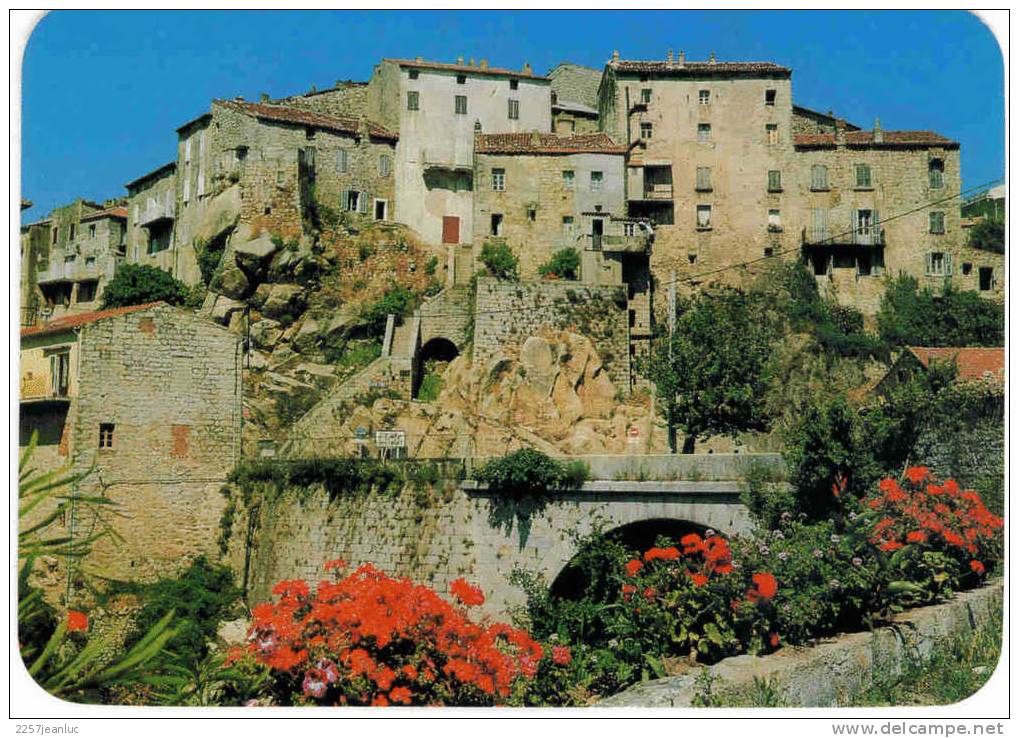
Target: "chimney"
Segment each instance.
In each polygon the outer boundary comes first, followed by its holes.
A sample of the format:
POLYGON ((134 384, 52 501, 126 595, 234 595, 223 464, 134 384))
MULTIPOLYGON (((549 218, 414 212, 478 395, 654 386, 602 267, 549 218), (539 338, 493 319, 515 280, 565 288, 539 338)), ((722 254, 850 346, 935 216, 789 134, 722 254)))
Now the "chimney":
POLYGON ((310 88, 310 93, 314 93, 317 92, 317 86, 314 84, 312 84, 310 88))
POLYGON ((260 102, 264 104, 269 102, 269 98, 270 99, 268 94, 264 92, 260 94, 260 102))
POLYGON ((464 65, 464 58, 461 54, 461 56, 458 56, 456 60, 456 64, 462 66, 464 65))
POLYGON ((481 69, 487 70, 488 68, 488 63, 487 59, 482 58, 480 61, 479 65, 481 69))
POLYGON ((614 62, 618 62, 620 57, 619 54, 618 50, 613 50, 612 55, 612 61, 614 62))
POLYGON ((671 64, 674 60, 674 54, 672 49, 670 48, 667 53, 667 61, 671 64))
POLYGON ((873 143, 883 143, 884 140, 879 117, 875 117, 874 127, 873 132, 873 143))
POLYGON ((685 64, 685 52, 682 50, 680 50, 678 56, 678 62, 680 66, 686 65, 685 64))
POLYGON ((532 68, 530 64, 526 62, 525 62, 522 69, 524 74, 528 75, 532 75, 532 68))
POLYGON ((711 53, 709 57, 709 64, 716 64, 716 56, 715 52, 711 52, 711 53))

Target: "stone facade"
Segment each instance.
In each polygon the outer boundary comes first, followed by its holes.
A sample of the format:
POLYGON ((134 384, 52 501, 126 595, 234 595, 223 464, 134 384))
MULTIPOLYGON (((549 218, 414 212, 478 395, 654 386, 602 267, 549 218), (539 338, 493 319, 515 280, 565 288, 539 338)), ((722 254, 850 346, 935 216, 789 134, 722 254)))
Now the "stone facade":
MULTIPOLYGON (((158 303, 70 317, 22 332, 22 393, 20 442, 23 447, 34 429, 41 431, 37 458, 41 472, 65 466, 88 475, 76 487, 81 495, 102 495, 117 504, 120 515, 112 517, 113 528, 124 540, 118 543, 105 540, 97 543, 89 560, 90 573, 122 579, 150 580, 178 567, 183 559, 214 550, 216 529, 224 502, 219 490, 240 456, 241 366, 240 339, 226 330, 181 309, 158 303)), ((80 518, 65 522, 69 534, 82 536, 94 522, 80 518)))
POLYGON ((598 132, 598 89, 601 79, 601 70, 570 63, 561 63, 547 73, 552 85, 552 131, 564 135, 598 132))
POLYGON ((522 344, 529 336, 536 335, 543 329, 572 330, 591 338, 613 383, 619 388, 629 388, 631 384, 630 344, 626 294, 623 287, 586 285, 573 282, 506 282, 485 278, 478 280, 477 288, 474 337, 474 362, 486 361, 510 344, 522 344))
MULTIPOLYGON (((367 107, 367 83, 348 80, 338 80, 333 88, 318 90, 313 87, 308 93, 272 100, 272 104, 296 107, 331 116, 350 117, 359 117, 365 114, 367 107)), ((261 102, 270 102, 267 95, 263 95, 261 102)))
POLYGON ((129 262, 155 266, 177 276, 176 262, 178 251, 175 247, 174 229, 177 201, 176 162, 171 162, 125 185, 128 193, 127 248, 126 256, 129 262))
POLYGON ((473 234, 473 138, 478 128, 487 133, 551 131, 550 80, 534 74, 528 66, 519 71, 489 67, 487 62, 446 64, 413 60, 386 59, 377 65, 368 86, 369 117, 400 135, 395 170, 396 219, 414 229, 426 242, 456 244, 469 242, 473 234))

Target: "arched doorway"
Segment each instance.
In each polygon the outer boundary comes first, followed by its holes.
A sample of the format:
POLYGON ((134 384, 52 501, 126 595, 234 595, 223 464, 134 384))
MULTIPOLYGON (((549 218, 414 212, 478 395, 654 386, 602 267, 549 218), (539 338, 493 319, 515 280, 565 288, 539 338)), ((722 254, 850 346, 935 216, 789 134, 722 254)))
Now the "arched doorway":
POLYGON ((453 342, 445 337, 438 336, 430 339, 422 346, 417 355, 414 365, 414 371, 412 389, 412 397, 416 399, 434 400, 432 382, 431 377, 439 378, 445 370, 446 365, 459 355, 459 350, 453 342), (420 396, 423 383, 426 383, 425 396, 420 396))
POLYGON ((707 530, 706 526, 683 520, 667 518, 654 518, 630 523, 603 533, 604 543, 595 540, 580 548, 551 583, 549 593, 554 598, 575 600, 587 596, 609 595, 601 590, 618 587, 617 580, 612 574, 611 568, 618 565, 618 552, 623 549, 630 553, 638 554, 654 546, 662 536, 675 546, 681 537, 691 532, 702 534, 707 530))

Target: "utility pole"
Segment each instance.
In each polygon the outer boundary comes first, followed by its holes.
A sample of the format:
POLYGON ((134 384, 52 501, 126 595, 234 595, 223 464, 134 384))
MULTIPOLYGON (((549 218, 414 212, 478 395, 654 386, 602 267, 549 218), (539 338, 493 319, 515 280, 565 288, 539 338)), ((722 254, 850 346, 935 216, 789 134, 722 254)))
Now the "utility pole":
MULTIPOLYGON (((672 269, 670 276, 667 302, 668 320, 668 355, 671 372, 673 337, 676 319, 676 272, 672 269)), ((670 396, 667 400, 667 427, 668 441, 670 453, 676 453, 676 436, 671 413, 671 409, 675 398, 670 396)))

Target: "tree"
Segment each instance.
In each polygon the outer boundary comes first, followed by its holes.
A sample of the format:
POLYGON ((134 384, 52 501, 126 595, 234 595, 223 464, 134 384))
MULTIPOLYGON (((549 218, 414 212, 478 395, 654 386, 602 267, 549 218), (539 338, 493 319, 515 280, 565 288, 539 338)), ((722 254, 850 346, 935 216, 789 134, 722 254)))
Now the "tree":
POLYGON ((902 274, 888 283, 877 317, 877 322, 882 339, 894 345, 932 346, 1000 346, 1004 344, 1004 308, 1002 304, 981 298, 976 292, 959 290, 947 281, 939 296, 926 286, 920 289, 917 278, 902 274))
POLYGON ((483 245, 480 255, 480 259, 491 275, 501 280, 509 280, 514 281, 518 279, 518 260, 511 250, 505 243, 487 242, 483 245))
POLYGON ((175 305, 181 305, 189 295, 189 288, 170 274, 154 266, 124 263, 118 267, 113 278, 105 287, 102 298, 102 306, 106 308, 121 307, 163 301, 175 305))
POLYGON ((969 234, 968 245, 972 248, 983 250, 1003 255, 1005 251, 1005 229, 1003 220, 985 218, 971 227, 969 234))
POLYGON ((539 274, 547 276, 552 275, 559 278, 573 280, 577 279, 580 262, 580 254, 575 248, 564 248, 554 253, 549 261, 539 267, 539 274))
POLYGON ((764 399, 767 384, 766 367, 771 354, 772 329, 762 317, 753 300, 741 291, 726 289, 701 295, 690 302, 678 315, 672 340, 662 340, 653 353, 648 365, 648 377, 655 383, 660 404, 670 427, 670 447, 675 449, 674 427, 679 426, 685 433, 684 453, 692 453, 696 439, 715 433, 726 433, 734 436, 740 431, 762 429, 766 426, 764 399))

